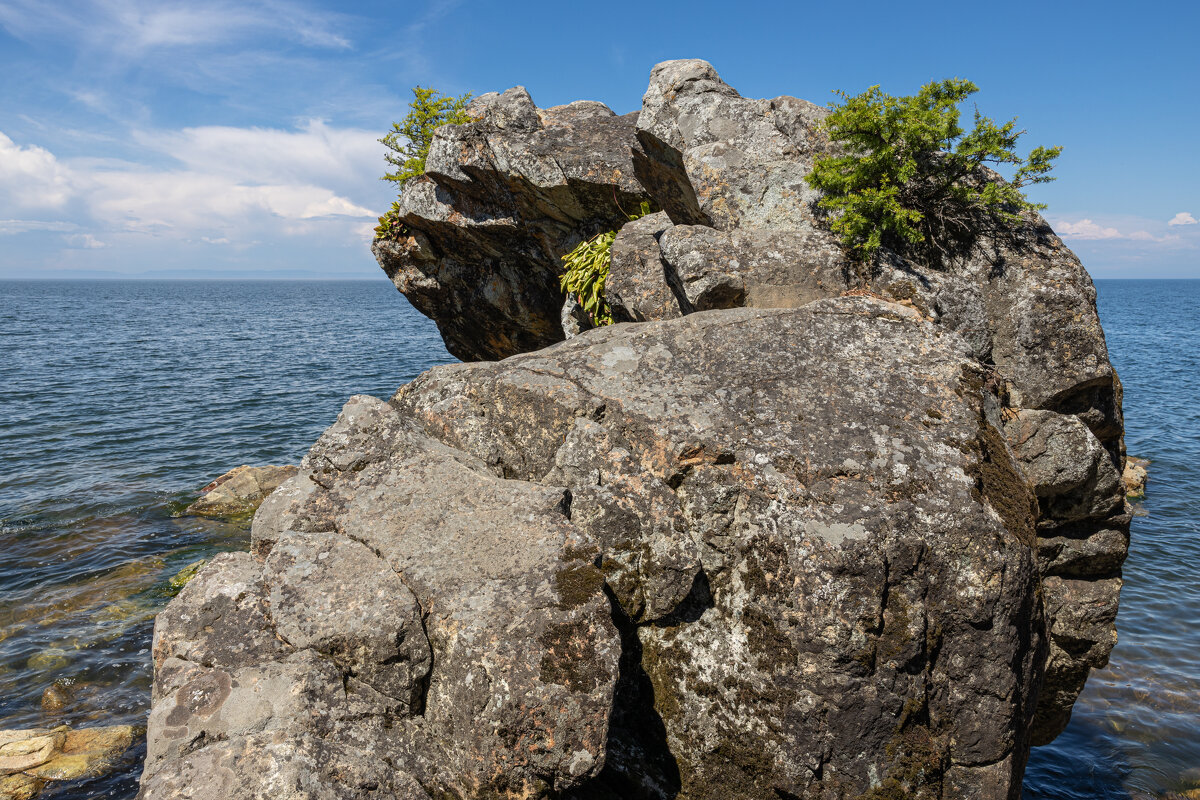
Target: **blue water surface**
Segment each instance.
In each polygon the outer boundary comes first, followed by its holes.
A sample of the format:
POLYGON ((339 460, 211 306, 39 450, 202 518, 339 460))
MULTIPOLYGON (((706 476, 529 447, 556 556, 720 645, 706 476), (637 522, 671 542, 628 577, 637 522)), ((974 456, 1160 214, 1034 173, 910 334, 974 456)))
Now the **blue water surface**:
MULTIPOLYGON (((432 322, 416 313, 383 276, 377 281, 0 281, 0 612, 0 729, 55 725, 144 724, 149 704, 152 617, 169 598, 169 579, 186 565, 224 549, 245 549, 249 527, 175 515, 207 481, 238 464, 296 463, 352 393, 386 397, 432 364, 451 361, 432 322), (61 712, 47 713, 40 706, 42 692, 56 680, 68 686, 75 698, 61 712)), ((139 744, 109 777, 50 786, 43 798, 134 798, 144 745, 139 744)))
MULTIPOLYGON (((169 596, 169 579, 185 566, 220 550, 246 547, 248 526, 175 515, 203 484, 236 464, 296 463, 352 393, 386 397, 429 365, 451 361, 432 323, 419 315, 382 279, 362 282, 146 281, 0 281, 0 682, 0 729, 53 725, 144 724, 149 705, 151 618, 169 596), (69 688, 74 699, 60 712, 42 710, 41 693, 55 681, 69 688)), ((1156 797, 1200 785, 1200 527, 1194 511, 1200 491, 1200 281, 1099 281, 1100 307, 1112 357, 1124 382, 1128 451, 1152 460, 1149 495, 1135 524, 1118 625, 1121 637, 1109 668, 1093 675, 1063 736, 1031 757, 1024 794, 1028 800, 1156 797)), ((53 786, 46 798, 134 798, 144 746, 138 746, 105 778, 53 786)))

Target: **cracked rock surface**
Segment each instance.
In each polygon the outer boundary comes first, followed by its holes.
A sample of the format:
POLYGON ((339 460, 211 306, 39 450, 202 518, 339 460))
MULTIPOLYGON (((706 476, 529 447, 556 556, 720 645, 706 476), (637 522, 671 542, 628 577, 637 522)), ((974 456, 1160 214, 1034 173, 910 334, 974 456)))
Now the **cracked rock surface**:
POLYGON ((320 742, 351 767, 330 772, 329 797, 375 797, 369 777, 386 770, 433 797, 850 797, 884 785, 917 797, 1015 797, 1048 644, 1038 586, 1037 499, 1002 438, 1004 403, 962 339, 902 304, 847 296, 792 309, 726 310, 593 331, 551 348, 497 362, 454 365, 428 371, 389 401, 355 396, 254 523, 254 553, 217 558, 164 612, 156 628, 156 692, 143 796, 173 797, 200 764, 221 763, 241 787, 279 773, 271 747, 298 750, 292 764, 320 742))
POLYGON ((866 270, 850 264, 817 215, 804 176, 825 147, 819 107, 794 98, 743 99, 704 61, 676 61, 656 66, 640 114, 619 117, 595 102, 539 110, 522 88, 477 99, 472 123, 438 130, 426 177, 407 184, 400 199, 407 236, 374 244, 382 266, 466 363, 431 369, 387 400, 356 396, 254 517, 251 552, 215 558, 160 615, 155 629, 155 685, 142 797, 642 799, 1018 798, 1029 747, 1056 737, 1088 675, 1110 654, 1130 520, 1124 497, 1121 399, 1085 270, 1039 217, 1000 239, 983 230, 967 250, 936 263, 888 252, 866 270), (660 211, 624 226, 614 241, 609 293, 619 325, 591 331, 557 292, 558 257, 648 197, 660 211))

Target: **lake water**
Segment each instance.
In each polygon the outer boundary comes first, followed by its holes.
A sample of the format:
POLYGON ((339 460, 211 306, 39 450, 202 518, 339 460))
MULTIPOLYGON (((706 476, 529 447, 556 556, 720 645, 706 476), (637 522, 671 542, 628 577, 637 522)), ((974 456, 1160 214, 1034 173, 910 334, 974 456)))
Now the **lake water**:
MULTIPOLYGON (((188 564, 222 550, 246 547, 249 527, 175 515, 208 480, 238 464, 295 463, 354 392, 386 397, 427 367, 450 360, 431 322, 418 315, 383 278, 366 282, 0 281, 0 640, 0 729, 53 725, 144 724, 149 704, 152 616, 170 597, 170 579, 188 564), (55 681, 69 688, 74 699, 59 713, 41 710, 42 692, 55 681)), ((1033 752, 1026 784, 1026 798, 1065 800, 1151 797, 1200 785, 1200 524, 1193 512, 1200 488, 1200 281, 1099 281, 1101 312, 1114 361, 1124 381, 1128 450, 1153 461, 1145 516, 1136 517, 1118 626, 1121 638, 1108 669, 1092 676, 1068 730, 1052 745, 1033 752)), ((144 748, 131 750, 111 776, 50 787, 45 798, 133 798, 144 748)))

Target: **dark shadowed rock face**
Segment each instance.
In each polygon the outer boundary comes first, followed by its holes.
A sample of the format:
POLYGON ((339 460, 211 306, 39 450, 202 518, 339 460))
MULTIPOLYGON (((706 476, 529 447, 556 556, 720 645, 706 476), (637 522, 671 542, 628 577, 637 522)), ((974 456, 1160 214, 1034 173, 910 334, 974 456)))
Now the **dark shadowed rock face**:
POLYGON ((317 760, 317 742, 345 763, 328 797, 375 797, 364 782, 388 764, 392 782, 414 780, 429 797, 698 798, 857 797, 875 790, 913 797, 1016 797, 1046 647, 1035 538, 1037 500, 1003 442, 1004 405, 963 341, 905 305, 849 296, 790 310, 728 310, 590 332, 546 350, 502 361, 435 368, 401 390, 390 402, 356 397, 254 520, 254 556, 223 556, 191 582, 160 619, 156 631, 156 696, 143 796, 174 797, 202 765, 218 762, 232 770, 229 786, 258 787, 282 769, 264 743, 317 760))
POLYGON ((521 88, 476 100, 477 122, 438 131, 426 176, 407 185, 400 201, 407 237, 374 243, 381 265, 418 308, 436 319, 452 352, 474 362, 434 368, 385 401, 356 396, 254 518, 251 553, 219 556, 159 616, 154 637, 155 680, 143 798, 217 797, 623 800, 972 798, 1016 800, 1030 745, 1049 741, 1064 727, 1089 671, 1108 660, 1130 523, 1124 496, 1121 400, 1085 270, 1039 217, 1000 239, 983 231, 971 247, 934 265, 888 252, 867 269, 851 264, 815 213, 804 177, 823 148, 822 109, 795 98, 743 99, 703 61, 656 66, 639 116, 618 117, 595 102, 538 110, 521 88), (608 289, 615 316, 630 323, 589 331, 558 293, 559 256, 595 231, 615 228, 644 196, 663 210, 623 226, 615 241, 608 289))
POLYGON ((631 151, 635 143, 635 114, 618 116, 601 103, 584 101, 548 109, 537 108, 524 88, 518 87, 500 94, 490 93, 477 98, 468 110, 478 121, 438 129, 428 156, 426 176, 409 182, 400 194, 401 218, 409 234, 394 240, 376 240, 372 249, 387 275, 418 310, 437 321, 449 352, 464 360, 490 360, 543 347, 564 338, 559 315, 564 299, 558 283, 562 256, 592 234, 616 228, 649 197, 634 178, 631 151))

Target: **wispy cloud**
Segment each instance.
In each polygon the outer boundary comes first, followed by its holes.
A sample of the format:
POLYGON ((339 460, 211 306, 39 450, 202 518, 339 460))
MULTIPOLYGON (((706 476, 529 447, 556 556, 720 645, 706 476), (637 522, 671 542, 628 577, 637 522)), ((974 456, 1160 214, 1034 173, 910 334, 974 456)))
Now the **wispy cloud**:
POLYGON ((12 235, 31 232, 42 231, 63 232, 78 229, 78 224, 61 221, 45 221, 21 219, 0 220, 0 235, 12 235))
POLYGON ((171 131, 137 131, 132 136, 139 145, 178 160, 190 171, 210 175, 221 175, 245 184, 312 183, 353 189, 375 180, 382 171, 384 147, 378 142, 379 132, 348 128, 335 128, 320 120, 308 120, 297 130, 219 126, 194 127, 171 131))
POLYGON ((82 2, 45 3, 38 0, 4 0, 0 5, 0 23, 12 34, 23 39, 66 38, 78 43, 83 49, 126 55, 141 54, 149 50, 235 43, 253 37, 272 35, 311 47, 345 49, 351 46, 349 40, 338 32, 344 22, 339 15, 313 10, 299 3, 276 0, 165 2, 161 0, 93 0, 82 2))
POLYGON ((1172 219, 1167 222, 1168 226, 1196 225, 1198 221, 1188 212, 1178 212, 1172 219))

